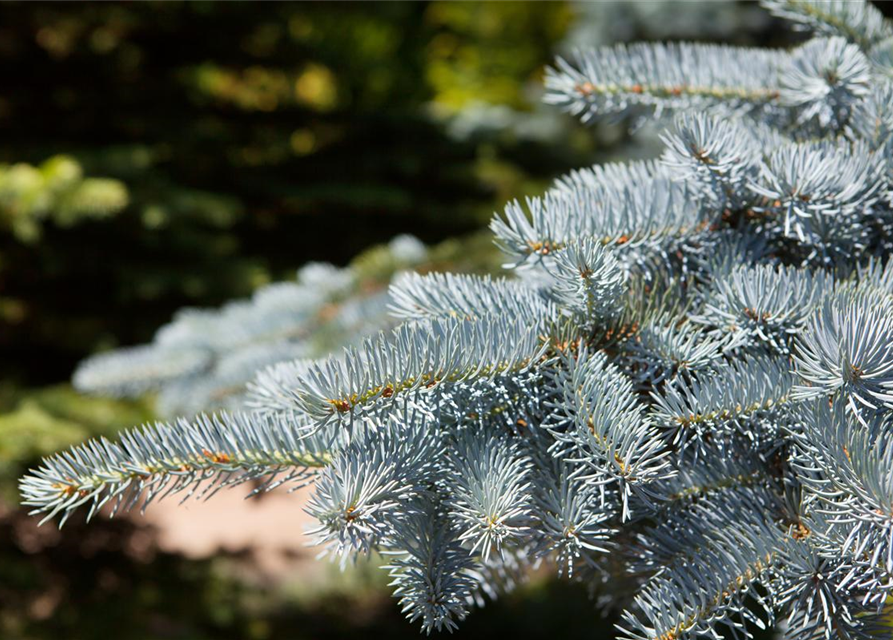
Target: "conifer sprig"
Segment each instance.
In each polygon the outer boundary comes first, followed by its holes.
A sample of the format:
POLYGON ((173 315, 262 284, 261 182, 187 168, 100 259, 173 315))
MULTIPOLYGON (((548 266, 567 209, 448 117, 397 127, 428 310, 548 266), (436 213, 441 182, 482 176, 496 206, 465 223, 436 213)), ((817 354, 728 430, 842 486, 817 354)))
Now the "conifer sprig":
POLYGON ((81 506, 89 507, 87 518, 92 518, 104 505, 112 503, 112 515, 121 508, 128 509, 141 503, 144 509, 151 501, 173 494, 184 493, 183 500, 195 495, 208 496, 221 487, 258 479, 268 488, 291 482, 307 480, 330 461, 329 451, 334 441, 320 434, 309 439, 289 422, 275 418, 259 419, 242 414, 216 416, 200 416, 191 421, 181 420, 171 423, 159 423, 124 432, 117 443, 104 439, 94 440, 44 460, 43 465, 23 479, 20 486, 24 504, 34 508, 33 513, 45 513, 45 521, 59 515, 60 525, 81 506))

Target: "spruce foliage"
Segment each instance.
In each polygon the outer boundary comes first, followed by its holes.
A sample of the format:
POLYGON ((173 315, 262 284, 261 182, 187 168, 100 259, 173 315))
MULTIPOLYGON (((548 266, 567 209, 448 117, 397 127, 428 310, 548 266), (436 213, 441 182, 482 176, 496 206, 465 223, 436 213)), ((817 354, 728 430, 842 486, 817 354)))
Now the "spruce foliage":
MULTIPOLYGON (((665 125, 662 160, 595 167, 560 178, 544 196, 508 205, 491 226, 515 279, 438 274, 402 276, 392 284, 390 309, 403 323, 323 361, 300 360, 259 372, 240 411, 129 431, 119 443, 91 442, 48 459, 20 482, 24 501, 38 512, 64 521, 77 508, 126 507, 171 493, 188 494, 257 477, 269 482, 316 481, 316 492, 307 510, 318 519, 315 537, 336 558, 382 552, 403 610, 426 631, 455 628, 473 606, 515 585, 526 570, 544 561, 597 590, 621 612, 621 637, 639 640, 739 636, 778 622, 789 639, 867 638, 878 635, 885 603, 893 587, 893 142, 891 27, 870 4, 809 0, 767 1, 767 8, 815 36, 793 51, 748 50, 695 44, 635 45, 583 52, 573 61, 560 61, 547 77, 547 100, 589 121, 623 117, 665 125)), ((238 323, 190 315, 187 334, 173 325, 164 340, 177 346, 167 357, 137 353, 129 372, 169 365, 173 377, 200 370, 210 339, 241 350, 266 331, 282 329, 282 308, 258 300, 251 309, 228 312, 238 323)))

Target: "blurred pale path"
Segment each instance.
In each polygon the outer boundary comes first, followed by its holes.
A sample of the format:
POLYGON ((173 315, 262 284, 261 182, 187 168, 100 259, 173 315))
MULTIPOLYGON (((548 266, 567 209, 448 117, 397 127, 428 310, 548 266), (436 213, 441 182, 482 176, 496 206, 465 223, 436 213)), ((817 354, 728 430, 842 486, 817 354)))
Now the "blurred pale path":
POLYGON ((206 558, 222 552, 235 553, 248 551, 260 577, 276 581, 283 580, 299 571, 304 580, 313 580, 324 572, 325 564, 314 561, 317 550, 308 546, 311 538, 305 534, 305 529, 316 522, 304 512, 303 507, 313 488, 306 488, 290 493, 286 490, 279 490, 245 499, 252 489, 248 486, 241 486, 220 492, 208 501, 189 500, 181 504, 174 498, 154 504, 142 515, 137 511, 130 515, 136 524, 148 524, 156 528, 159 548, 163 551, 182 554, 191 558, 206 558))

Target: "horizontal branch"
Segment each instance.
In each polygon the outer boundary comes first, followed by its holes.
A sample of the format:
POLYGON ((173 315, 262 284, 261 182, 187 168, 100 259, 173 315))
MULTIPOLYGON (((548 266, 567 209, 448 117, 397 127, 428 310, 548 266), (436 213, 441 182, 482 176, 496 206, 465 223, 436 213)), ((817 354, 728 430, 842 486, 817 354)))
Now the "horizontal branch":
POLYGON ((750 110, 779 102, 778 70, 788 59, 787 52, 687 43, 667 44, 639 44, 597 48, 578 54, 572 64, 559 58, 555 67, 548 70, 546 78, 546 102, 560 106, 587 121, 608 116, 621 116, 638 109, 662 111, 718 108, 724 111, 750 110))
POLYGON ((24 505, 34 507, 32 514, 45 513, 44 522, 61 514, 60 526, 80 507, 89 506, 88 519, 109 502, 113 503, 112 516, 121 508, 130 509, 142 500, 144 509, 152 500, 187 491, 184 500, 193 495, 209 497, 219 488, 257 479, 265 480, 261 490, 312 477, 314 469, 329 463, 329 443, 322 437, 308 438, 290 423, 275 417, 259 417, 246 414, 222 414, 214 416, 200 416, 190 422, 182 419, 172 423, 159 423, 125 431, 117 443, 105 439, 93 440, 45 459, 40 467, 32 471, 19 482, 24 505))

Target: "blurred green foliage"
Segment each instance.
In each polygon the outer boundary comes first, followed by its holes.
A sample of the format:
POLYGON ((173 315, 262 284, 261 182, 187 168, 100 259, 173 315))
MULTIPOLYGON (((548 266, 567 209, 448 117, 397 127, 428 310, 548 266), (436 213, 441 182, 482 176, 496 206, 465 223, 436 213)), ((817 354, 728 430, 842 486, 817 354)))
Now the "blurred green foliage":
POLYGON ((11 232, 20 241, 30 243, 39 241, 42 223, 49 218, 60 227, 69 227, 86 218, 103 218, 116 214, 128 204, 128 194, 125 185, 118 180, 84 177, 82 168, 76 160, 66 156, 54 156, 36 167, 23 163, 0 165, 0 226, 11 232))
POLYGON ((560 41, 572 23, 574 12, 567 3, 468 3, 438 2, 431 5, 426 16, 427 22, 436 27, 438 32, 430 40, 426 48, 426 78, 433 90, 435 103, 455 111, 472 102, 480 102, 526 110, 530 108, 529 89, 540 85, 543 61, 549 61, 555 50, 555 44, 560 41))
POLYGON ((75 228, 43 223, 40 242, 22 243, 19 237, 35 237, 34 227, 16 226, 18 235, 0 233, 0 373, 28 385, 64 380, 81 357, 97 348, 142 342, 178 308, 189 305, 208 306, 248 294, 260 284, 287 276, 308 259, 345 263, 362 249, 407 231, 429 242, 479 229, 502 200, 538 190, 547 178, 580 162, 585 149, 565 152, 512 139, 456 141, 431 114, 433 104, 454 111, 473 98, 530 109, 526 96, 570 23, 571 13, 565 3, 339 3, 337 12, 323 3, 270 3, 189 2, 80 4, 6 3, 0 28, 0 62, 5 70, 0 105, 1 162, 16 163, 7 171, 40 174, 48 192, 50 176, 65 171, 114 181, 86 180, 39 215, 57 222, 69 221, 73 211, 119 213, 101 220, 83 220, 75 228))

